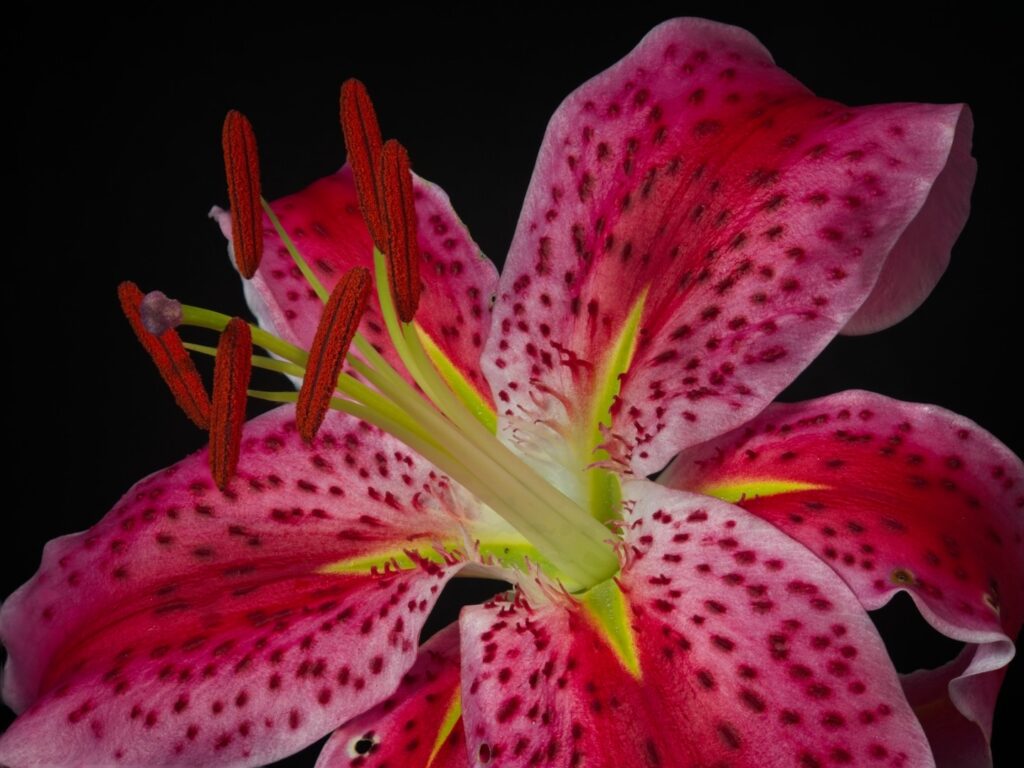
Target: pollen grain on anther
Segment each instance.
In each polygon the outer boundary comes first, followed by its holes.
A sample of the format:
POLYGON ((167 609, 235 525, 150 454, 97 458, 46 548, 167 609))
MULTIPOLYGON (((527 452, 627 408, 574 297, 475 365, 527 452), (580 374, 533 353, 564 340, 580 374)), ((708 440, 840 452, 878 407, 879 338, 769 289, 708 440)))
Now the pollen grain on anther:
POLYGON ((204 430, 209 429, 210 421, 211 403, 201 377, 179 336, 173 328, 167 328, 160 334, 150 333, 143 319, 141 307, 145 296, 135 283, 127 281, 119 284, 118 293, 122 309, 139 341, 153 360, 161 376, 171 391, 177 403, 191 421, 204 430))
POLYGON ((229 197, 232 232, 232 240, 237 267, 244 278, 252 278, 259 266, 263 251, 263 228, 259 163, 255 135, 250 122, 242 113, 232 110, 226 116, 222 132, 222 141, 229 197))
POLYGON ((296 420, 299 433, 305 440, 312 440, 324 419, 346 355, 367 305, 371 288, 371 279, 367 268, 357 267, 347 272, 336 285, 324 309, 309 355, 307 370, 297 399, 296 420))
POLYGON ((387 258, 389 277, 399 317, 404 323, 412 322, 418 307, 421 289, 416 215, 409 158, 406 150, 398 141, 390 140, 384 144, 381 156, 382 195, 387 232, 387 258))
POLYGON ((373 239, 379 249, 383 250, 386 246, 386 236, 380 195, 379 162, 383 143, 375 110, 364 84, 356 79, 349 79, 342 86, 340 100, 340 117, 349 163, 352 170, 361 212, 373 239))
POLYGON ((232 318, 221 335, 217 350, 210 423, 210 438, 209 455, 211 472, 218 487, 222 490, 226 488, 237 467, 243 426, 245 421, 246 401, 252 366, 252 348, 251 331, 247 323, 240 318, 232 318))

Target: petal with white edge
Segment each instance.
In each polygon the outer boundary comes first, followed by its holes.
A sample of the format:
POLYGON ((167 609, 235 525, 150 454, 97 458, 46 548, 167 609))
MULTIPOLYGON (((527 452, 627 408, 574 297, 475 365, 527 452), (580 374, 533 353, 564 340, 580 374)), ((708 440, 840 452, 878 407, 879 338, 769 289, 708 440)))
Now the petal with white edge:
POLYGON ((874 626, 851 592, 831 570, 786 535, 734 505, 638 481, 625 484, 627 561, 618 580, 625 607, 627 639, 638 663, 632 671, 608 640, 607 624, 569 599, 542 605, 498 600, 462 611, 464 718, 470 755, 487 766, 661 766, 665 768, 699 765, 764 766, 934 766, 930 750, 874 626))
POLYGON ((13 766, 160 765, 261 765, 297 751, 390 695, 415 660, 419 632, 447 580, 463 566, 458 556, 437 551, 460 543, 474 513, 458 509, 446 481, 396 441, 349 417, 332 412, 314 442, 305 442, 296 433, 292 408, 280 408, 247 424, 237 476, 223 494, 213 486, 204 450, 138 483, 102 520, 86 532, 56 539, 47 546, 39 572, 5 602, 0 613, 0 636, 10 656, 4 672, 4 698, 21 715, 0 739, 0 763, 13 766))
POLYGON ((932 627, 954 639, 983 646, 969 660, 950 689, 954 704, 989 737, 1001 671, 1014 655, 1013 641, 1024 622, 1024 593, 1019 576, 1024 565, 1024 465, 1002 443, 972 421, 935 406, 904 403, 868 392, 851 391, 803 403, 774 405, 745 427, 682 453, 660 479, 662 483, 724 498, 767 520, 814 551, 846 580, 868 610, 881 607, 899 591, 907 591, 932 627))
POLYGON ((529 451, 531 441, 543 451, 548 431, 573 444, 576 454, 559 458, 580 471, 592 463, 597 442, 620 468, 645 476, 663 468, 677 451, 738 426, 767 406, 848 322, 869 297, 896 243, 898 281, 886 280, 859 321, 863 331, 886 325, 920 303, 939 277, 967 206, 973 175, 969 149, 970 120, 964 107, 902 104, 854 108, 816 97, 773 63, 767 51, 745 30, 697 19, 676 19, 654 29, 626 58, 580 87, 565 100, 550 121, 502 279, 484 365, 506 436, 529 451), (611 422, 601 431, 596 424, 613 403, 611 422), (960 169, 943 176, 951 162, 960 169), (928 221, 913 224, 923 210, 928 221))
POLYGON ((909 700, 925 731, 935 755, 938 768, 989 768, 993 765, 988 736, 991 732, 991 715, 1006 668, 1002 668, 980 679, 974 678, 970 684, 963 674, 974 662, 981 646, 969 644, 956 659, 935 670, 919 670, 901 677, 902 684, 909 700), (962 711, 987 712, 990 718, 984 723, 972 722, 963 715, 962 711), (965 694, 973 698, 980 697, 987 700, 970 705, 961 699, 965 694), (953 703, 953 697, 961 698, 959 705, 953 703))
POLYGON ((381 768, 403 766, 421 766, 425 768, 469 768, 461 719, 459 631, 456 623, 442 630, 421 647, 416 663, 406 674, 397 690, 378 706, 342 726, 332 736, 318 759, 317 768, 381 768))

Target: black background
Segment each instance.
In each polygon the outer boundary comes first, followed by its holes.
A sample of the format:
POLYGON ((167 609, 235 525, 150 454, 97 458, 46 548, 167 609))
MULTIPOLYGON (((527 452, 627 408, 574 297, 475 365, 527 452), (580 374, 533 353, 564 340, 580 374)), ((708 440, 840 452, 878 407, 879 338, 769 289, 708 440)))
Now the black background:
MULTIPOLYGON (((250 116, 259 135, 266 197, 278 197, 338 168, 345 156, 337 122, 337 86, 350 75, 364 79, 374 97, 385 133, 406 143, 417 172, 443 186, 484 251, 499 261, 508 247, 546 120, 569 91, 628 52, 653 25, 673 15, 703 15, 744 26, 760 37, 784 67, 822 94, 852 104, 892 101, 966 101, 974 108, 980 170, 971 219, 943 281, 919 313, 895 328, 868 338, 837 340, 786 394, 796 400, 859 386, 908 400, 934 402, 972 417, 1020 454, 1024 448, 1019 382, 1011 368, 1021 357, 1021 303, 1019 123, 1009 117, 1017 69, 1006 23, 932 3, 928 16, 902 21, 875 9, 828 3, 811 12, 771 13, 729 5, 680 3, 655 9, 468 11, 339 10, 329 15, 292 3, 263 14, 240 6, 187 15, 174 10, 45 17, 14 8, 4 30, 4 124, 14 134, 1 149, 6 193, 3 326, 7 372, 6 447, 15 452, 6 469, 1 596, 33 574, 45 540, 93 524, 134 481, 200 447, 205 439, 177 412, 119 313, 114 288, 123 279, 228 313, 245 313, 236 276, 226 261, 221 236, 205 215, 212 203, 225 204, 219 136, 225 110, 238 107, 250 116)), ((953 652, 900 607, 885 612, 881 624, 902 671, 936 664, 953 652)), ((996 766, 1016 765, 1023 754, 1010 714, 1024 687, 1018 662, 1003 692, 995 730, 996 766)), ((313 765, 315 748, 294 758, 290 765, 313 765)), ((448 620, 457 614, 456 597, 442 607, 448 620)))

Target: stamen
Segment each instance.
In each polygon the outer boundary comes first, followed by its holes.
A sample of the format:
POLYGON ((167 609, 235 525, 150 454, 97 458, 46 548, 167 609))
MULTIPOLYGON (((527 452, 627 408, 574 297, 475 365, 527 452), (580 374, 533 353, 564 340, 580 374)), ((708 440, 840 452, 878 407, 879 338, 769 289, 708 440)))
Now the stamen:
POLYGON ((259 266, 263 251, 263 241, 259 163, 255 136, 249 120, 240 112, 233 110, 226 115, 222 133, 222 141, 229 196, 233 246, 238 270, 246 280, 252 278, 259 266))
POLYGON ((155 363, 161 376, 171 391, 178 405, 193 423, 203 430, 209 429, 211 407, 210 400, 200 375, 177 333, 172 327, 167 327, 161 334, 156 334, 147 329, 141 309, 145 297, 135 283, 125 281, 118 286, 118 294, 123 311, 139 341, 155 363))
POLYGON ((252 340, 248 324, 240 318, 233 318, 226 326, 218 345, 214 376, 213 398, 211 412, 209 459, 213 478, 220 489, 225 490, 237 467, 243 426, 245 421, 245 410, 248 386, 251 374, 252 340))
POLYGON ((296 418, 299 433, 305 440, 312 440, 324 420, 333 393, 338 385, 338 380, 344 360, 367 305, 371 287, 371 279, 368 269, 357 267, 347 272, 336 285, 324 310, 309 355, 307 370, 298 396, 296 418))
POLYGON ((265 200, 261 200, 264 212, 270 220, 277 233, 302 275, 321 301, 325 303, 330 296, 319 279, 309 266, 305 258, 301 255, 270 204, 265 200))
MULTIPOLYGON (((307 281, 326 304, 310 353, 254 327, 245 336, 245 354, 238 354, 234 326, 242 321, 198 307, 181 306, 181 323, 226 331, 217 354, 211 436, 211 466, 218 485, 226 488, 237 463, 246 395, 274 402, 296 402, 297 431, 308 441, 316 435, 329 407, 345 412, 396 436, 492 509, 530 541, 568 583, 591 586, 610 578, 621 566, 607 528, 503 445, 435 366, 413 322, 421 292, 417 224, 412 177, 407 151, 397 142, 382 143, 373 109, 362 83, 350 81, 343 86, 341 98, 342 125, 363 213, 374 240, 374 278, 387 333, 414 386, 407 381, 356 329, 367 302, 372 279, 364 268, 347 273, 330 297, 265 200, 262 208, 307 281), (241 379, 249 380, 251 343, 258 344, 284 361, 260 358, 259 366, 304 377, 300 392, 247 391, 241 379), (341 370, 351 343, 359 350, 347 361, 367 385, 341 370)), ((208 354, 211 349, 194 345, 197 352, 208 354)))
POLYGON ((407 150, 394 139, 385 143, 381 153, 380 166, 384 214, 387 227, 387 248, 389 280, 393 290, 399 318, 406 323, 412 322, 417 309, 421 290, 416 213, 414 203, 410 165, 407 150))
POLYGON ((378 248, 384 249, 387 241, 380 196, 379 173, 379 160, 382 149, 382 139, 375 111, 366 89, 361 80, 349 79, 342 85, 340 101, 340 117, 349 163, 352 170, 362 215, 378 248))
MULTIPOLYGON (((268 351, 299 366, 305 366, 309 354, 304 350, 279 338, 257 326, 250 325, 250 332, 254 342, 268 351)), ((222 313, 190 305, 182 305, 182 324, 212 330, 219 333, 223 331, 233 318, 222 313)))
MULTIPOLYGON (((280 360, 266 356, 254 354, 251 361, 254 368, 270 371, 300 378, 305 374, 305 370, 299 366, 284 360, 280 360)), ((217 353, 217 348, 185 341, 184 345, 189 351, 215 358, 217 353)))

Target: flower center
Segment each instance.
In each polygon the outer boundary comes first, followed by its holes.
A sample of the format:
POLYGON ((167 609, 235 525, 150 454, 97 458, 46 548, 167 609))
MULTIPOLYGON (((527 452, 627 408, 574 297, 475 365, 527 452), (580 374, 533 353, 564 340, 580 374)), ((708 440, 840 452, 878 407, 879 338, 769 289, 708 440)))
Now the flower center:
MULTIPOLYGON (((354 173, 375 182, 370 205, 383 225, 373 232, 375 241, 386 238, 386 256, 378 241, 373 250, 373 281, 390 341, 414 387, 356 329, 366 303, 370 280, 367 270, 357 267, 344 276, 329 295, 267 202, 259 197, 260 205, 307 282, 326 305, 310 351, 295 346, 256 326, 250 327, 252 344, 271 353, 252 355, 252 366, 303 379, 300 392, 247 390, 249 397, 278 402, 297 402, 298 431, 308 440, 314 436, 328 408, 345 412, 390 433, 433 464, 508 522, 553 566, 554 575, 572 589, 583 589, 607 580, 619 570, 619 558, 611 542, 616 536, 589 512, 548 482, 496 436, 493 415, 457 370, 415 322, 420 284, 416 224, 408 159, 402 146, 390 140, 379 153, 377 174, 354 173)), ((147 314, 166 318, 160 328, 164 336, 174 333, 174 324, 224 331, 234 322, 230 316, 195 306, 167 307, 163 296, 148 300, 147 314)), ((243 177, 254 164, 234 164, 234 183, 248 190, 260 185, 243 177)), ((222 357, 214 348, 185 342, 185 350, 222 357)), ((357 113, 365 124, 367 100, 357 113)), ((371 140, 358 142, 363 148, 376 144, 371 140)), ((212 435, 211 444, 224 438, 212 435)))
MULTIPOLYGON (((352 346, 346 357, 351 369, 371 385, 361 382, 349 372, 329 373, 327 407, 353 415, 388 432, 435 465, 507 521, 569 580, 582 587, 605 581, 618 570, 618 559, 607 542, 614 537, 597 519, 542 478, 497 438, 490 426, 475 413, 469 388, 452 387, 434 364, 421 341, 421 332, 414 322, 401 322, 392 299, 385 256, 374 248, 376 288, 390 338, 417 390, 358 332, 352 335, 352 346)), ((304 379, 300 392, 248 390, 249 397, 277 402, 301 402, 309 383, 324 377, 322 357, 318 365, 315 356, 253 325, 252 342, 276 356, 253 355, 252 366, 304 379)), ((181 305, 182 325, 223 331, 233 319, 227 315, 194 306, 181 305)), ((188 343, 183 346, 194 352, 217 355, 212 347, 188 343)), ((290 250, 295 246, 281 229, 290 250)), ((332 316, 325 311, 323 323, 332 316)))

